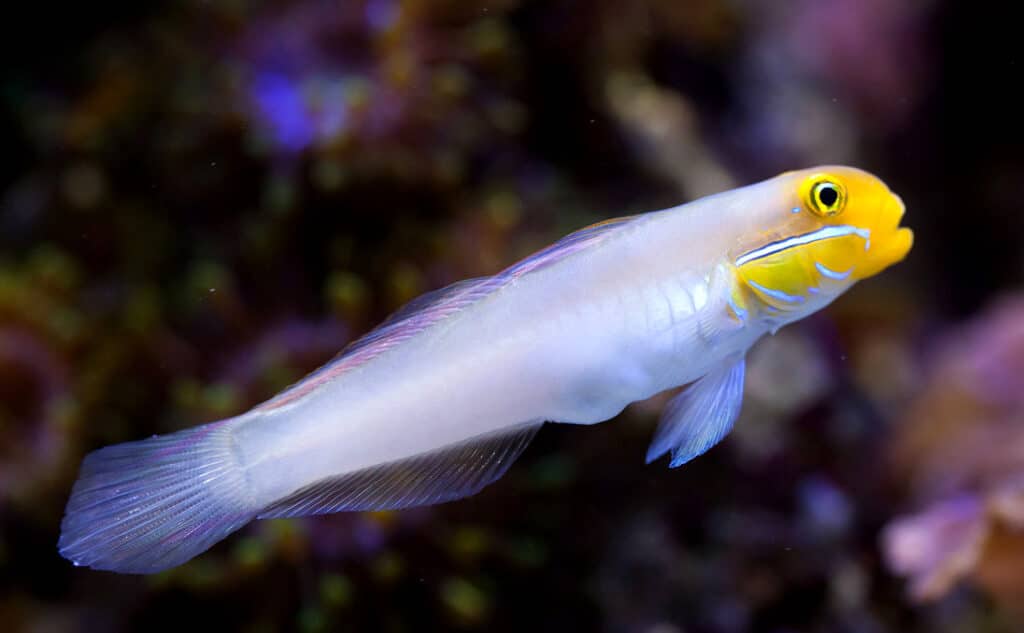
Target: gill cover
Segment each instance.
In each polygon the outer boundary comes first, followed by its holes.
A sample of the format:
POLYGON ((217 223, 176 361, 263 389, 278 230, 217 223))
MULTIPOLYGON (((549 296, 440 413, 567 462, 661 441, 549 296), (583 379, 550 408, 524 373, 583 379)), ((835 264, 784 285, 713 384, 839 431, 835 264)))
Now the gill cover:
POLYGON ((863 171, 846 167, 825 167, 780 175, 782 196, 777 212, 769 215, 771 225, 744 246, 735 259, 736 268, 749 293, 771 308, 784 312, 821 307, 858 280, 866 278, 903 259, 911 247, 913 238, 910 229, 898 227, 904 211, 903 202, 877 178, 863 171))

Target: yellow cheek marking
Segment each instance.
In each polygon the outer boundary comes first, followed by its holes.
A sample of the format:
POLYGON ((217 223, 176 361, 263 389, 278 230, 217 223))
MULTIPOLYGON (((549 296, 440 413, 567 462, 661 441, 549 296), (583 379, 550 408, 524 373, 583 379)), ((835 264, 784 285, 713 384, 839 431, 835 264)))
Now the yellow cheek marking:
POLYGON ((813 277, 806 271, 801 258, 794 257, 792 252, 784 256, 773 256, 747 263, 739 268, 739 274, 753 295, 763 303, 782 311, 792 310, 805 303, 809 294, 808 288, 814 283, 813 277))
POLYGON ((862 253, 870 249, 870 231, 847 225, 830 225, 811 232, 771 243, 740 256, 736 261, 738 273, 753 294, 764 303, 781 311, 793 310, 805 303, 811 296, 820 292, 818 285, 823 277, 829 277, 818 268, 819 264, 836 277, 831 277, 833 281, 843 274, 852 275, 851 265, 844 263, 848 261, 856 261, 856 250, 862 253))

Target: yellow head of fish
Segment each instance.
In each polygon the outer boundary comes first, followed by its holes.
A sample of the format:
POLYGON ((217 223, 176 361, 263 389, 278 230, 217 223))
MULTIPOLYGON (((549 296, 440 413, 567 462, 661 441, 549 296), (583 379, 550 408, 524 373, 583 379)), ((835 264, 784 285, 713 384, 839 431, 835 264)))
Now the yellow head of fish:
POLYGON ((912 246, 913 235, 910 229, 899 226, 905 205, 880 179, 859 169, 837 166, 824 166, 784 174, 763 184, 770 185, 771 204, 759 205, 746 237, 737 244, 733 259, 742 284, 736 302, 743 305, 753 303, 787 322, 802 317, 826 305, 857 281, 874 275, 905 257, 912 246))

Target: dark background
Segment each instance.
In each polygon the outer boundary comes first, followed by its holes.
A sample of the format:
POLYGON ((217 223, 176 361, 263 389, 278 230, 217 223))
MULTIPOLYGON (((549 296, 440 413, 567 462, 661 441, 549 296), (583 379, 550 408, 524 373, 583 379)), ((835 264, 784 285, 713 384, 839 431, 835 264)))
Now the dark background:
MULTIPOLYGON (((947 490, 896 447, 916 424, 943 367, 987 354, 986 309, 1017 292, 1024 274, 1019 31, 1017 20, 986 3, 867 0, 536 1, 194 2, 27 4, 0 25, 0 622, 17 630, 323 630, 888 631, 1014 631, 1024 626, 1011 596, 1024 575, 993 584, 979 571, 924 601, 908 594, 879 547, 879 532, 895 517, 952 494, 984 495, 1024 473, 1024 457, 988 478, 969 477, 947 490), (256 523, 186 566, 151 578, 76 570, 55 552, 60 516, 81 457, 92 449, 239 413, 313 369, 406 300, 460 278, 492 273, 573 229, 604 218, 658 208, 821 162, 849 163, 874 172, 905 200, 917 241, 908 261, 851 291, 826 313, 789 328, 754 353, 744 415, 730 440, 681 470, 642 463, 661 401, 637 405, 614 421, 592 428, 546 427, 506 478, 472 499, 425 510, 256 523), (942 351, 965 337, 978 346, 956 353, 942 351)), ((1019 399, 982 421, 1024 425, 1019 399)), ((979 459, 953 453, 965 472, 979 459)), ((997 376, 1021 374, 995 362, 997 376)))

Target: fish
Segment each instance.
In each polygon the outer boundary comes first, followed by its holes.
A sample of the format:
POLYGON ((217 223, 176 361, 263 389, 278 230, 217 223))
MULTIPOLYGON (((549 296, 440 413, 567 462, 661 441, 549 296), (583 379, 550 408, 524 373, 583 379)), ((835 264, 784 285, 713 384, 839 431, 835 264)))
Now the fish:
POLYGON ((124 573, 154 573, 183 564, 252 521, 350 511, 391 510, 464 499, 502 477, 544 423, 588 425, 613 419, 629 404, 687 384, 665 407, 646 455, 647 464, 669 455, 669 467, 679 467, 710 449, 729 433, 742 407, 746 352, 762 337, 820 310, 857 283, 904 259, 914 242, 911 230, 900 225, 905 203, 878 178, 854 167, 824 166, 796 171, 663 210, 606 221, 578 231, 494 275, 461 281, 413 300, 321 368, 244 414, 185 430, 97 449, 84 458, 61 524, 58 551, 77 566, 124 573))

